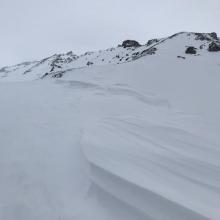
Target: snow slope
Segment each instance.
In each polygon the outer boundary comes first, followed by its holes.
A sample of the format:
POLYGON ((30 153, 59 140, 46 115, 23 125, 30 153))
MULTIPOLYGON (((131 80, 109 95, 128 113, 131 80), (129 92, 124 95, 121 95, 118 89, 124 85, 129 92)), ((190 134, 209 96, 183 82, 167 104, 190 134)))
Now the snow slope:
POLYGON ((55 60, 51 57, 39 65, 39 62, 25 64, 16 70, 8 67, 1 71, 0 88, 0 174, 0 219, 9 220, 45 220, 85 220, 89 219, 112 220, 126 219, 131 220, 220 220, 220 186, 220 104, 217 99, 220 92, 220 52, 211 52, 207 51, 210 42, 219 41, 208 34, 187 33, 183 32, 137 48, 124 48, 120 47, 83 56, 77 56, 71 53, 61 56, 63 61, 59 71, 55 70, 49 72, 49 63, 55 60), (197 48, 197 54, 184 54, 188 45, 197 48), (112 58, 120 52, 120 57, 130 57, 127 61, 123 58, 120 65, 112 58), (27 69, 33 65, 32 69, 23 75, 21 68, 27 69), (99 59, 104 59, 106 63, 101 63, 99 59), (72 62, 67 58, 72 56, 72 62), (88 55, 94 58, 88 60, 88 55), (87 65, 88 61, 94 64, 87 65))
POLYGON ((29 62, 22 63, 14 66, 4 67, 0 69, 0 79, 6 81, 17 81, 32 80, 42 78, 46 76, 50 76, 58 78, 63 76, 66 72, 81 68, 111 64, 120 64, 130 62, 144 56, 147 56, 155 54, 161 54, 167 55, 167 50, 169 50, 169 55, 178 56, 179 59, 184 59, 186 47, 192 46, 196 48, 197 52, 196 56, 205 55, 211 43, 217 43, 220 48, 220 43, 219 39, 215 33, 206 34, 202 33, 184 32, 180 32, 169 37, 158 39, 154 39, 150 40, 145 44, 140 46, 126 47, 122 46, 125 41, 117 47, 110 48, 106 50, 101 50, 93 52, 87 52, 84 54, 78 56, 71 51, 64 54, 55 54, 49 57, 43 59, 39 61, 29 62))

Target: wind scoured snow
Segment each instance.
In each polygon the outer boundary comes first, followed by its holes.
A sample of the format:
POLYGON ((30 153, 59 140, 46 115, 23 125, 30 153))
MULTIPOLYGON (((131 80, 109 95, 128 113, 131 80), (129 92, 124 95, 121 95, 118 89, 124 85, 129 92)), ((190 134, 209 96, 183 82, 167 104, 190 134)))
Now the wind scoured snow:
MULTIPOLYGON (((106 220, 219 220, 220 188, 220 105, 218 101, 220 74, 219 53, 210 53, 206 50, 199 51, 199 56, 185 54, 186 45, 198 47, 202 43, 193 39, 192 34, 182 33, 175 37, 169 38, 157 45, 156 54, 144 56, 134 61, 118 65, 114 64, 94 65, 87 68, 75 68, 64 73, 62 79, 48 79, 22 82, 22 75, 3 77, 0 84, 0 175, 0 219, 9 220, 85 220, 89 219, 106 220), (185 59, 180 59, 176 56, 185 56, 185 59)), ((37 70, 23 75, 27 79, 37 79, 43 75, 37 70)), ((209 44, 204 40, 202 44, 209 44)))

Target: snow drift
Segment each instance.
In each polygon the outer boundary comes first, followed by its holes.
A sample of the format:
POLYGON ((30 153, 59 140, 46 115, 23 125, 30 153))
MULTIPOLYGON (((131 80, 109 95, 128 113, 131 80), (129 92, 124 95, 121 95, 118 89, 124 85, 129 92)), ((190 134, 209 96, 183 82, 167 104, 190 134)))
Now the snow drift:
POLYGON ((218 101, 220 74, 220 52, 208 50, 213 43, 218 44, 220 39, 213 33, 207 34, 181 32, 170 37, 150 40, 145 45, 129 42, 128 47, 121 46, 102 51, 92 52, 79 56, 71 52, 54 56, 38 61, 2 68, 0 72, 0 160, 1 164, 0 169, 0 219, 8 220, 19 219, 38 220, 52 220, 89 219, 112 220, 122 219, 139 220, 218 220, 220 216, 219 208, 220 200, 220 105, 218 101), (190 47, 194 48, 192 53, 185 52, 190 47))

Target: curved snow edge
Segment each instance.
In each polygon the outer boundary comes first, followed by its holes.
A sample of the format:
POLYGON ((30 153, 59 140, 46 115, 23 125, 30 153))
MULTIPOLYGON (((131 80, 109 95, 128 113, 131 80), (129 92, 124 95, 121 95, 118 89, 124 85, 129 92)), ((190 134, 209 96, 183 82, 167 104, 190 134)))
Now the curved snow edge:
POLYGON ((141 215, 138 216, 143 216, 143 218, 151 220, 199 220, 208 220, 208 218, 197 213, 193 211, 167 199, 162 196, 129 181, 122 177, 117 175, 106 169, 102 167, 95 162, 91 160, 84 150, 85 154, 90 166, 91 175, 90 177, 92 182, 96 188, 98 188, 106 194, 109 195, 109 199, 114 198, 125 204, 125 208, 127 205, 131 207, 141 215))

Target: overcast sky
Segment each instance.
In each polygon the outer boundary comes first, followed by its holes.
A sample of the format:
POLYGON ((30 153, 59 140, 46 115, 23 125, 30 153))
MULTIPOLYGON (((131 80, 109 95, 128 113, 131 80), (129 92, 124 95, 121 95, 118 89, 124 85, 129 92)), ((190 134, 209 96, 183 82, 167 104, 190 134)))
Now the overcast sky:
POLYGON ((166 36, 181 31, 211 32, 214 31, 220 35, 220 0, 0 0, 0 66, 17 63, 28 60, 40 59, 55 53, 66 52, 71 50, 78 54, 91 50, 102 49, 117 45, 125 39, 135 39, 144 44, 150 38, 166 36))

